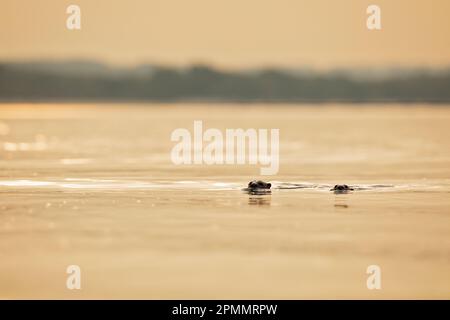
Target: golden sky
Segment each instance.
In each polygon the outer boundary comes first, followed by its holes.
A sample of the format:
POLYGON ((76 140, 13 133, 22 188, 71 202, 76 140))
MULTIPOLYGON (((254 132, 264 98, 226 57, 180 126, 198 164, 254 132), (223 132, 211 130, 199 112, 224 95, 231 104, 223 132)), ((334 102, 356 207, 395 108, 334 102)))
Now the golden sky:
POLYGON ((2 0, 0 6, 0 60, 20 59, 55 58, 61 59, 86 58, 119 64, 152 63, 185 64, 195 62, 211 63, 223 67, 256 67, 261 65, 327 68, 362 66, 450 66, 450 0, 213 0, 2 0), (366 9, 371 3, 381 6, 382 20, 382 31, 369 31, 366 27, 366 9), (75 3, 81 7, 82 29, 78 31, 66 30, 66 7, 75 3))

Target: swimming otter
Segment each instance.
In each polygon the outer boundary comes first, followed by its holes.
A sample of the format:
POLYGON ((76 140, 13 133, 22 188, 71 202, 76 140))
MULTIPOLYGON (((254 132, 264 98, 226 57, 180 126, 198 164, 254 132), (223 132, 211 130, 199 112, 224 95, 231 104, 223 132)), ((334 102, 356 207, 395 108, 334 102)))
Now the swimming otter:
POLYGON ((248 187, 243 190, 246 191, 252 194, 259 194, 270 193, 271 183, 266 182, 259 180, 253 180, 248 183, 248 187))
POLYGON ((353 191, 354 189, 345 184, 341 185, 337 184, 339 185, 335 185, 330 191, 334 191, 336 193, 344 193, 349 191, 353 191))
POLYGON ((259 180, 253 180, 248 183, 248 189, 270 189, 271 187, 271 183, 269 183, 259 180))

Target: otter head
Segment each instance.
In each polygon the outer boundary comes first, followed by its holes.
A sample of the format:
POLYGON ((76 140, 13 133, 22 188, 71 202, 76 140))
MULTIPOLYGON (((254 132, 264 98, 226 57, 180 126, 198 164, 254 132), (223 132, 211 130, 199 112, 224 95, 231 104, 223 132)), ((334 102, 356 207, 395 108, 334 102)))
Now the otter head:
POLYGON ((331 189, 331 191, 343 192, 346 191, 353 191, 354 189, 349 187, 348 185, 344 184, 342 185, 335 185, 334 188, 331 189))
POLYGON ((248 183, 248 189, 252 190, 259 189, 270 189, 271 187, 271 183, 264 182, 260 180, 254 180, 248 183))

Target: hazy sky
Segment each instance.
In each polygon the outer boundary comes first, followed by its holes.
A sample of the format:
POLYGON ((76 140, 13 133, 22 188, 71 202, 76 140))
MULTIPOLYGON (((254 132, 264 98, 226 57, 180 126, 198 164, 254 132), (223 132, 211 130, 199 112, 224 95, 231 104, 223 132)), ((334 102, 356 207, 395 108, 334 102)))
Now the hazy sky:
POLYGON ((0 6, 0 59, 59 58, 91 58, 113 63, 130 64, 149 62, 184 64, 194 62, 203 62, 225 67, 252 67, 264 65, 295 66, 308 66, 321 68, 355 66, 403 66, 418 65, 435 66, 450 65, 450 0, 213 0, 2 0, 0 6), (382 31, 369 31, 366 27, 366 9, 369 4, 379 4, 382 14, 382 31), (75 3, 81 7, 82 27, 80 31, 66 30, 66 7, 75 3))

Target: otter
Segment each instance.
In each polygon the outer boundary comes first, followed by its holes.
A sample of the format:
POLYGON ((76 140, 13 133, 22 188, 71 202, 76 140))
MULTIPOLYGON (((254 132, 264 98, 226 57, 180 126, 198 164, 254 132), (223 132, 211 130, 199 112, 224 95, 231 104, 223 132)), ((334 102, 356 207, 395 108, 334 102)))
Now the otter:
POLYGON ((353 191, 354 189, 345 184, 341 185, 337 184, 339 185, 335 185, 330 191, 334 191, 336 193, 345 193, 349 191, 353 191))
POLYGON ((271 187, 271 183, 269 183, 259 180, 254 180, 250 182, 249 181, 248 188, 251 189, 270 189, 271 187))
POLYGON ((266 182, 259 180, 253 180, 248 183, 248 187, 243 190, 253 194, 266 193, 270 193, 271 183, 266 182))

